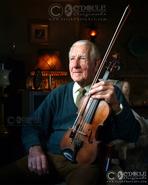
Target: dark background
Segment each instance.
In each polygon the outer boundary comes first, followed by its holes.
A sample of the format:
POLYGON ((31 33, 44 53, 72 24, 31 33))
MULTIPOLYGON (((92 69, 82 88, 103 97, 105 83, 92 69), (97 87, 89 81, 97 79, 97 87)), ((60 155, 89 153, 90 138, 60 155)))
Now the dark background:
POLYGON ((129 1, 123 0, 114 0, 110 1, 106 0, 68 0, 55 1, 53 0, 11 0, 13 1, 5 0, 0 1, 0 62, 5 64, 5 68, 10 70, 10 85, 5 88, 5 96, 1 95, 1 104, 4 104, 4 114, 5 124, 9 132, 9 136, 2 136, 1 142, 2 146, 5 150, 0 154, 6 158, 2 162, 8 162, 13 159, 21 156, 24 152, 21 144, 20 133, 20 128, 22 120, 28 113, 36 108, 42 99, 46 96, 46 92, 42 91, 38 92, 34 92, 26 90, 26 80, 30 72, 34 70, 37 63, 37 57, 40 50, 58 51, 62 64, 62 70, 68 71, 68 52, 69 48, 74 41, 81 39, 91 39, 89 32, 92 28, 97 31, 97 35, 93 40, 100 48, 103 56, 107 48, 120 19, 126 6, 130 4, 131 8, 131 12, 120 33, 113 47, 111 52, 119 52, 120 54, 121 70, 113 75, 112 78, 129 81, 131 86, 131 91, 130 100, 132 104, 139 113, 147 118, 148 114, 147 108, 148 104, 148 71, 147 73, 148 65, 148 3, 142 0, 129 1), (49 13, 49 9, 53 3, 58 3, 62 8, 69 4, 72 6, 77 5, 105 5, 106 14, 98 18, 96 15, 96 20, 89 20, 88 16, 86 20, 82 20, 83 15, 79 16, 79 20, 75 20, 76 17, 70 17, 66 21, 64 14, 57 20, 51 20, 49 13), (31 34, 30 28, 32 23, 48 24, 49 28, 48 34, 48 44, 42 43, 32 43, 30 38, 31 34), (7 123, 10 117, 14 118, 14 124, 7 123))

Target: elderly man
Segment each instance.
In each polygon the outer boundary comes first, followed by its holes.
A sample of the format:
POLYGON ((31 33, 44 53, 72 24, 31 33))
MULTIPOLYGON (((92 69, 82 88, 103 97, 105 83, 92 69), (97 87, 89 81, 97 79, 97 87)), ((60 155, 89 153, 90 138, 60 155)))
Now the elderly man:
POLYGON ((26 162, 26 158, 20 160, 15 163, 15 173, 21 174, 21 171, 25 172, 24 177, 29 177, 31 183, 31 176, 35 175, 35 180, 39 176, 47 176, 50 182, 58 177, 59 177, 65 180, 67 185, 96 185, 100 184, 100 173, 99 164, 94 161, 90 164, 82 164, 76 161, 71 161, 63 156, 60 145, 60 143, 68 129, 72 127, 77 116, 78 109, 77 105, 77 97, 79 89, 83 87, 87 93, 89 92, 90 97, 94 99, 104 100, 109 103, 111 112, 107 120, 103 126, 99 137, 103 143, 108 143, 115 139, 120 139, 132 142, 136 142, 138 138, 140 130, 140 127, 138 123, 135 119, 127 102, 120 90, 109 82, 101 80, 96 83, 90 88, 90 86, 99 67, 101 59, 98 49, 93 43, 87 40, 81 40, 74 43, 70 49, 69 54, 69 70, 73 82, 63 85, 53 90, 49 94, 35 112, 30 116, 30 126, 24 126, 22 130, 22 140, 25 148, 28 153, 28 163, 26 162), (56 176, 52 175, 56 173, 56 176))

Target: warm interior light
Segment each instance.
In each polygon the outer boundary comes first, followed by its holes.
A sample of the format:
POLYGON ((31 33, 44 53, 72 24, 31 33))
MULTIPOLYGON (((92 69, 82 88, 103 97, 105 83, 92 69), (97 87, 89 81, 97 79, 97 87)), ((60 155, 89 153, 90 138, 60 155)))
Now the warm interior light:
POLYGON ((93 37, 95 37, 97 34, 96 30, 91 30, 90 32, 90 36, 93 37))
POLYGON ((58 55, 56 54, 43 54, 45 55, 40 55, 42 56, 38 57, 37 61, 37 65, 36 68, 40 68, 42 70, 61 70, 61 61, 58 55))

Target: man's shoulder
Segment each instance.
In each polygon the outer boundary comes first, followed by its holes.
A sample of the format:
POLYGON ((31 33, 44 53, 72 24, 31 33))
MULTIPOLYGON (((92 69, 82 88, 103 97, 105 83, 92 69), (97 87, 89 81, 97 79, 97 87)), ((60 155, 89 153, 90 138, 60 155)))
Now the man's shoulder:
POLYGON ((63 84, 56 88, 52 90, 52 94, 53 93, 57 94, 58 92, 58 94, 66 91, 70 91, 73 87, 74 82, 68 82, 70 83, 63 84))

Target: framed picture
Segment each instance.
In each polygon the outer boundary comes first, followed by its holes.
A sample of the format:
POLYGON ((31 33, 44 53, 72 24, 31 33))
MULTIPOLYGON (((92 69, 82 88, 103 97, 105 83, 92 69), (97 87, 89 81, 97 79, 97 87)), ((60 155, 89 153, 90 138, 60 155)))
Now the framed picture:
POLYGON ((49 31, 48 24, 42 24, 36 23, 32 23, 30 26, 30 33, 31 31, 30 35, 30 39, 31 43, 40 44, 48 44, 48 35, 49 31))

